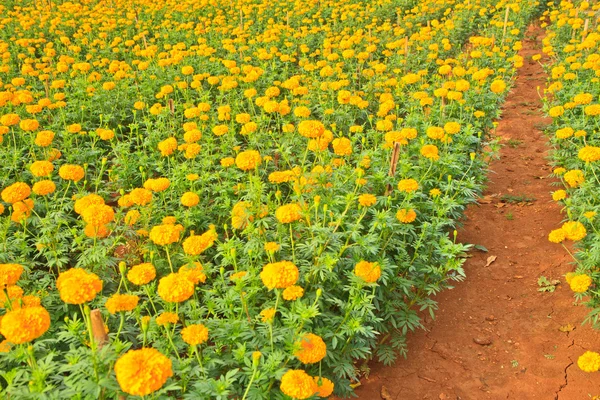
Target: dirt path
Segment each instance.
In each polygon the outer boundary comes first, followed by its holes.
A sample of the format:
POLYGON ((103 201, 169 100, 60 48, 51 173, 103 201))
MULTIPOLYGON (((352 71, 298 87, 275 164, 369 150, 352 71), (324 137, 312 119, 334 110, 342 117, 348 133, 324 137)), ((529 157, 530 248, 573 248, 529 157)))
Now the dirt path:
POLYGON ((596 348, 600 340, 600 333, 580 324, 587 312, 584 307, 573 306, 573 293, 564 282, 563 275, 571 270, 570 258, 560 246, 548 242, 547 234, 561 223, 560 207, 550 199, 550 192, 556 190, 551 179, 546 178, 551 171, 546 159, 548 148, 546 140, 539 128, 551 121, 544 118, 537 90, 546 84, 543 68, 529 57, 541 51, 542 29, 531 27, 525 38, 537 37, 536 41, 524 40, 522 54, 526 63, 520 71, 514 88, 508 98, 497 131, 504 145, 500 159, 492 163, 489 185, 482 204, 467 209, 467 222, 458 237, 464 242, 484 245, 490 252, 475 251, 466 264, 467 280, 437 297, 440 308, 435 321, 425 322, 429 332, 418 332, 409 338, 408 360, 399 360, 393 367, 373 366, 370 376, 357 391, 360 399, 559 399, 563 400, 588 399, 600 394, 600 384, 597 375, 583 373, 576 365, 577 357, 587 349, 596 348), (562 280, 554 292, 538 292, 538 279, 542 276, 562 280), (500 202, 501 196, 522 196, 531 199, 529 203, 500 202), (498 257, 490 266, 484 267, 489 256, 498 257))

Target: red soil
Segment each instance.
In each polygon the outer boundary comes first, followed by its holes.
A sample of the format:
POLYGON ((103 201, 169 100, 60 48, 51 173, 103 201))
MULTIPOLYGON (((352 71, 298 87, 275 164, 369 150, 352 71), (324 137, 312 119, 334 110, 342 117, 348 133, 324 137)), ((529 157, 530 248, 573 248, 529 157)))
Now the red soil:
POLYGON ((563 217, 559 206, 551 200, 550 193, 557 188, 547 176, 552 172, 547 160, 549 145, 540 129, 551 121, 542 115, 540 95, 546 78, 542 67, 530 57, 540 52, 543 30, 530 27, 525 39, 520 53, 526 60, 508 97, 496 134, 503 144, 499 160, 492 162, 489 186, 480 204, 467 209, 465 226, 459 230, 458 238, 463 242, 484 245, 489 253, 474 250, 465 265, 467 280, 436 297, 440 307, 435 320, 425 320, 427 332, 419 331, 409 337, 408 359, 400 359, 391 367, 373 363, 369 376, 356 391, 360 399, 589 399, 600 394, 600 381, 597 374, 586 374, 577 367, 577 358, 587 349, 598 349, 600 333, 581 323, 589 310, 573 304, 573 294, 562 276, 573 269, 572 260, 561 246, 547 242, 549 230, 559 227, 563 217), (541 276, 561 280, 554 292, 540 292, 537 281, 541 276), (523 195, 537 200, 519 204, 499 201, 502 195, 515 196, 523 195), (496 260, 485 268, 489 256, 497 256, 496 260))

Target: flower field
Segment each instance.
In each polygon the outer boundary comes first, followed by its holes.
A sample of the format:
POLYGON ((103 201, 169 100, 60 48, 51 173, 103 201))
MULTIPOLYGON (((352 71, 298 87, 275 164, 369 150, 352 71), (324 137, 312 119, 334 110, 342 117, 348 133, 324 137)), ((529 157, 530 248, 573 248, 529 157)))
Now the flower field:
MULTIPOLYGON (((573 257, 575 267, 572 273, 567 274, 566 279, 574 293, 577 301, 583 301, 592 309, 586 321, 592 324, 596 329, 600 329, 600 237, 597 213, 600 209, 600 171, 598 164, 600 157, 600 138, 598 134, 600 110, 600 88, 598 84, 600 75, 600 35, 595 28, 598 5, 591 7, 589 2, 581 1, 572 3, 565 3, 547 12, 549 24, 543 50, 553 60, 547 67, 549 79, 546 99, 549 115, 553 120, 549 130, 554 148, 553 157, 555 176, 560 177, 563 187, 552 193, 553 200, 560 202, 566 212, 566 220, 563 226, 549 233, 549 241, 556 243, 574 241, 577 252, 573 257)), ((588 372, 597 372, 600 367, 600 353, 588 351, 579 358, 578 364, 581 369, 588 372)))
MULTIPOLYGON (((496 145, 489 135, 522 57, 518 56, 524 29, 542 10, 542 4, 527 1, 413 0, 213 1, 7 1, 0 5, 0 197, 0 393, 4 398, 110 399, 125 398, 306 399, 351 394, 364 362, 374 359, 388 364, 406 353, 405 335, 420 328, 422 315, 436 312, 434 295, 464 278, 462 255, 471 247, 457 241, 455 228, 467 205, 476 201, 484 186, 490 153, 496 145)), ((555 126, 591 132, 557 141, 557 164, 567 169, 569 223, 561 240, 582 236, 581 265, 571 281, 599 280, 597 241, 592 223, 598 182, 591 162, 598 155, 592 133, 597 109, 582 97, 556 117, 555 126)), ((567 90, 554 90, 553 108, 584 92, 597 97, 593 68, 582 68, 567 90)), ((597 34, 589 32, 576 59, 550 42, 547 47, 558 55, 557 67, 595 61, 597 34)), ((555 25, 557 43, 580 38, 581 27, 571 22, 555 25)), ((591 305, 600 310, 599 295, 592 292, 591 305)))

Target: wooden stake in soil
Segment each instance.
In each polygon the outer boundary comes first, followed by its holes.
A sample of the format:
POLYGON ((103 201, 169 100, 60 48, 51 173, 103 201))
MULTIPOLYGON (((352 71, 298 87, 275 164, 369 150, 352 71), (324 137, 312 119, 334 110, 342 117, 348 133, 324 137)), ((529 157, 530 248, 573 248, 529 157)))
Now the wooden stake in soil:
POLYGON ((508 6, 506 7, 504 23, 503 28, 502 44, 503 46, 504 42, 506 34, 508 21, 510 8, 508 6))
MULTIPOLYGON (((400 148, 400 143, 396 142, 394 144, 394 148, 392 152, 390 163, 390 167, 388 173, 389 177, 394 177, 396 173, 397 164, 399 156, 400 148)), ((391 193, 393 189, 391 184, 388 184, 386 192, 386 196, 390 194, 391 193)))
POLYGON ((100 310, 96 309, 90 312, 91 321, 92 329, 93 336, 98 346, 98 348, 102 348, 108 341, 108 337, 102 317, 100 310))
POLYGON ((583 27, 582 38, 582 42, 585 41, 586 36, 587 36, 589 25, 589 19, 585 19, 584 28, 583 27))

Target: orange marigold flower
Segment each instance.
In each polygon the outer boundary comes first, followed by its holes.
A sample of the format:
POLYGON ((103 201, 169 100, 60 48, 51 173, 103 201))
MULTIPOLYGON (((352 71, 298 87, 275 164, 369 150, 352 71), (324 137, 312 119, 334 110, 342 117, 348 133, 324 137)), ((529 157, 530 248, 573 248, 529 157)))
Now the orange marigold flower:
POLYGON ((45 130, 37 133, 36 137, 34 142, 37 146, 44 147, 50 146, 53 140, 55 135, 52 131, 45 130))
POLYGON ((326 355, 326 345, 320 336, 311 333, 307 333, 296 343, 299 348, 294 354, 303 364, 309 364, 318 362, 322 360, 326 355))
POLYGON ((25 120, 21 120, 19 125, 22 130, 27 131, 34 131, 38 129, 39 127, 39 122, 35 119, 23 119, 25 120))
POLYGON ((251 203, 246 201, 241 201, 236 203, 232 209, 232 214, 231 223, 233 229, 245 229, 251 217, 251 215, 248 210, 251 206, 251 203))
POLYGON ((322 136, 325 132, 325 127, 320 121, 316 120, 306 120, 298 123, 298 131, 302 136, 313 139, 322 136))
POLYGON ((182 195, 181 200, 182 205, 186 207, 192 207, 196 206, 199 202, 200 198, 199 197, 196 193, 191 192, 187 192, 182 195))
POLYGON ((156 270, 154 266, 150 263, 144 263, 133 266, 127 274, 127 279, 134 284, 139 286, 144 285, 148 283, 153 280, 156 276, 156 270))
POLYGON ((319 390, 317 384, 314 379, 302 370, 288 370, 281 379, 280 388, 283 393, 295 399, 301 400, 310 398, 319 390))
POLYGON ((268 308, 270 309, 266 309, 260 312, 262 322, 272 322, 274 318, 276 311, 274 308, 268 308))
MULTIPOLYGON (((0 342, 0 353, 7 353, 9 352, 11 348, 11 344, 6 340, 4 340, 0 342)), ((1 318, 0 320, 1 322, 1 318)))
POLYGON ((161 153, 162 156, 169 156, 177 149, 178 145, 177 141, 174 137, 170 137, 158 143, 158 148, 161 153))
POLYGON ((149 204, 152 200, 152 191, 144 188, 136 188, 131 191, 129 195, 132 202, 136 205, 143 206, 149 204))
POLYGON ((188 265, 184 265, 178 270, 179 274, 183 275, 190 281, 194 284, 203 283, 205 282, 207 277, 203 271, 203 266, 198 262, 194 262, 192 266, 188 265))
POLYGON ((150 190, 154 192, 161 192, 167 189, 170 185, 170 181, 169 179, 164 177, 160 177, 160 178, 153 179, 153 178, 147 180, 144 184, 144 188, 150 190))
POLYGON ((363 260, 357 263, 354 270, 354 274, 362 279, 368 283, 372 283, 377 281, 381 275, 381 269, 378 263, 374 262, 368 262, 363 260))
POLYGON ((10 311, 3 316, 0 325, 0 333, 5 337, 7 341, 13 344, 20 344, 29 342, 43 335, 50 328, 50 316, 47 310, 41 306, 22 308, 10 311))
POLYGON ((171 224, 161 224, 153 227, 149 233, 150 238, 155 244, 163 246, 171 244, 179 241, 180 234, 184 229, 182 225, 178 224, 177 225, 171 224))
POLYGON ((11 216, 11 221, 18 223, 27 218, 31 215, 31 211, 34 206, 33 200, 29 199, 25 199, 24 201, 17 202, 13 204, 13 213, 11 216))
POLYGON ((411 223, 415 220, 417 215, 415 211, 412 209, 401 209, 397 211, 396 216, 399 222, 404 223, 411 223))
POLYGON ((8 286, 15 285, 19 279, 23 271, 23 266, 19 264, 0 264, 0 290, 8 286))
POLYGON ((20 118, 18 114, 5 114, 0 117, 0 124, 4 126, 13 126, 19 123, 20 119, 20 118))
POLYGON ((137 222, 141 216, 140 212, 136 210, 131 210, 129 211, 128 211, 124 218, 125 223, 129 226, 132 226, 137 223, 137 222))
POLYGON ((301 213, 302 209, 300 205, 295 203, 284 205, 277 208, 275 215, 278 221, 282 223, 291 223, 299 220, 303 217, 301 213))
POLYGON ((81 214, 83 220, 88 224, 94 226, 99 226, 108 224, 114 220, 114 210, 110 206, 103 204, 93 204, 83 210, 81 214))
POLYGON ((270 263, 264 266, 260 276, 263 283, 269 290, 276 288, 280 289, 284 289, 295 284, 299 277, 299 272, 296 265, 289 261, 282 261, 274 263, 270 263))
POLYGON ((84 229, 84 233, 86 237, 93 238, 103 238, 107 237, 110 233, 110 231, 106 225, 93 225, 89 224, 91 225, 86 225, 84 229))
POLYGON ((38 182, 37 182, 33 185, 32 189, 33 193, 34 193, 39 196, 44 196, 52 193, 56 190, 56 186, 54 182, 50 180, 43 180, 38 182))
POLYGON ((60 296, 63 301, 68 304, 81 304, 93 300, 102 289, 102 280, 95 274, 80 268, 73 268, 60 274, 56 282, 56 285, 60 293, 60 296))
POLYGON ((361 194, 358 199, 359 204, 364 207, 369 207, 375 204, 377 200, 377 197, 371 194, 361 194))
POLYGON ((129 394, 139 396, 145 396, 158 390, 166 383, 167 379, 173 375, 171 360, 153 348, 143 348, 139 350, 130 350, 118 359, 114 366, 117 380, 122 390, 129 394))
POLYGON ((26 183, 22 182, 17 182, 3 189, 0 196, 4 202, 8 203, 13 204, 17 202, 22 201, 29 197, 31 193, 31 188, 26 183))
POLYGON ((165 326, 169 324, 175 324, 179 321, 179 317, 176 313, 168 312, 162 312, 156 319, 156 321, 157 325, 161 326, 165 326))
POLYGON ((241 272, 234 273, 230 276, 230 280, 234 282, 235 282, 242 279, 247 275, 247 271, 239 271, 241 272))
POLYGON ((192 325, 189 325, 181 331, 181 334, 183 341, 192 346, 200 345, 208 340, 208 329, 204 325, 200 324, 196 324, 192 325))
POLYGON ((261 163, 261 157, 259 152, 255 150, 248 150, 239 153, 235 159, 235 163, 238 168, 242 170, 247 171, 252 170, 258 167, 261 163))
POLYGON ((398 184, 398 189, 402 192, 408 192, 406 193, 413 192, 417 190, 418 190, 419 186, 417 181, 413 179, 402 179, 398 184))
POLYGON ((284 299, 290 301, 296 300, 302 297, 304 293, 304 289, 303 288, 299 286, 294 285, 288 287, 284 290, 282 294, 284 299))
POLYGON ((96 194, 90 194, 80 198, 76 200, 74 206, 74 210, 77 214, 81 215, 87 208, 93 205, 100 205, 105 204, 104 199, 100 196, 96 194))
POLYGON ((6 292, 4 293, 0 292, 0 308, 8 308, 9 301, 10 299, 10 305, 15 305, 19 309, 19 304, 15 300, 21 299, 23 295, 23 289, 16 285, 12 285, 5 288, 6 292), (8 294, 8 299, 6 298, 8 294))
POLYGON ((33 175, 37 177, 45 177, 51 174, 54 169, 54 167, 52 163, 48 161, 44 160, 40 160, 42 161, 37 161, 33 163, 30 167, 30 170, 33 175))
POLYGON ((80 181, 84 177, 85 171, 81 166, 75 165, 67 164, 60 167, 59 171, 59 175, 62 179, 69 180, 76 182, 80 181))
POLYGON ((214 242, 218 237, 215 230, 211 229, 201 235, 193 235, 187 238, 183 243, 183 248, 185 253, 189 255, 199 255, 212 246, 214 242))
POLYGON ((276 252, 280 249, 280 245, 278 243, 274 242, 268 242, 264 244, 264 248, 266 252, 272 253, 276 252))
POLYGON ((433 160, 438 160, 439 158, 438 147, 434 145, 425 145, 421 148, 420 152, 423 157, 433 160))
POLYGON ((171 302, 182 302, 190 298, 194 292, 194 283, 190 280, 189 280, 185 274, 177 273, 172 273, 160 279, 157 291, 159 295, 164 301, 171 302))
POLYGON ((337 138, 332 141, 332 145, 334 150, 335 155, 343 156, 352 154, 352 142, 347 138, 341 137, 343 138, 337 138))
POLYGON ((132 311, 137 306, 139 301, 139 297, 135 295, 123 294, 116 293, 112 296, 106 301, 105 306, 110 313, 114 314, 118 312, 132 311))
POLYGON ((330 396, 333 392, 334 388, 334 383, 330 380, 326 378, 322 377, 314 376, 314 380, 317 385, 318 389, 316 394, 320 397, 322 398, 326 398, 330 396))

